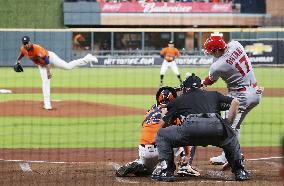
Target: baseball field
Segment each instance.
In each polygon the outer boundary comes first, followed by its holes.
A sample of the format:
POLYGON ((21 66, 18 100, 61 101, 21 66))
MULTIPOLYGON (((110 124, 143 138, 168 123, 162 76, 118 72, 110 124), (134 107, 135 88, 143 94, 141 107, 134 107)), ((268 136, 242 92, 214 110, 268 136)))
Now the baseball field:
MULTIPOLYGON (((16 73, 10 68, 0 68, 0 89, 9 89, 12 93, 0 94, 0 164, 1 168, 0 185, 45 185, 49 184, 78 185, 161 185, 165 183, 157 183, 148 178, 137 178, 133 177, 119 178, 115 177, 115 169, 120 165, 138 158, 137 148, 141 124, 145 112, 155 101, 155 93, 159 84, 159 68, 136 68, 84 68, 68 71, 53 69, 53 77, 51 81, 51 94, 54 109, 50 111, 42 109, 41 79, 37 68, 25 68, 24 73, 16 73)), ((283 68, 269 68, 260 67, 255 69, 258 85, 265 88, 261 103, 248 115, 243 124, 241 134, 241 146, 246 158, 246 167, 252 174, 252 180, 241 183, 235 182, 230 171, 222 172, 220 166, 209 165, 209 157, 219 154, 220 150, 214 147, 198 147, 193 165, 201 172, 201 176, 197 178, 179 178, 176 182, 165 185, 184 185, 188 184, 197 185, 281 185, 281 181, 278 173, 281 166, 281 146, 280 142, 284 133, 284 127, 282 123, 284 119, 284 93, 283 68)), ((206 77, 209 68, 180 68, 182 76, 187 72, 193 72, 202 77, 206 77)), ((171 86, 178 86, 178 80, 169 70, 165 77, 165 84, 171 86)), ((210 88, 226 93, 225 84, 220 80, 210 88)))

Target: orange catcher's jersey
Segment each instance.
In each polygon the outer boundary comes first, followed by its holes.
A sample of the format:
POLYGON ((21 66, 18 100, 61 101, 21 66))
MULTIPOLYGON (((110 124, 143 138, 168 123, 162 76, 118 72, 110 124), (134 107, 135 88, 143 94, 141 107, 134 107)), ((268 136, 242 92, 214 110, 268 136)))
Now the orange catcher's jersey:
POLYGON ((48 56, 48 51, 42 47, 38 45, 34 44, 32 44, 32 46, 31 50, 27 51, 22 45, 21 50, 21 52, 28 58, 34 62, 34 64, 44 66, 46 64, 44 60, 45 57, 48 56))
MULTIPOLYGON (((140 140, 140 144, 154 144, 157 133, 160 128, 160 127, 159 123, 162 117, 162 108, 156 104, 152 106, 145 115, 145 118, 142 124, 142 127, 140 140)), ((179 119, 178 119, 177 119, 172 123, 176 125, 182 124, 181 123, 179 119)))
POLYGON ((140 144, 151 144, 155 143, 155 141, 156 135, 160 127, 159 125, 159 121, 161 120, 162 115, 162 110, 160 106, 157 106, 156 104, 152 106, 145 115, 145 118, 142 124, 142 127, 140 140, 140 144))
POLYGON ((168 48, 163 48, 160 53, 160 55, 164 56, 164 59, 168 61, 169 62, 175 61, 174 60, 177 56, 178 58, 180 54, 177 48, 173 48, 167 47, 168 48))

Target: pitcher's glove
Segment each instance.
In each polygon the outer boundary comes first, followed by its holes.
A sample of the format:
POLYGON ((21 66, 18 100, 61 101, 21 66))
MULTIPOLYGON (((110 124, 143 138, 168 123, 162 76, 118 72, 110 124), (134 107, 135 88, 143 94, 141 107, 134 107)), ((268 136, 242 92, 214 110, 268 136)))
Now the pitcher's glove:
POLYGON ((23 72, 24 71, 23 68, 20 63, 18 63, 14 65, 14 71, 17 72, 23 72))

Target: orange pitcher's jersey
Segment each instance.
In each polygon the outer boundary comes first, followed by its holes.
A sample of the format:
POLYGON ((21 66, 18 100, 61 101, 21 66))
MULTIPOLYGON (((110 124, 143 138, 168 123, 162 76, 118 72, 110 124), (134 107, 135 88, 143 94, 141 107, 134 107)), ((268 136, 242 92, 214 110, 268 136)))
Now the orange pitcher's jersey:
POLYGON ((24 47, 21 47, 21 52, 28 58, 34 62, 34 64, 44 66, 46 64, 44 60, 45 57, 48 56, 48 51, 42 47, 38 45, 34 44, 32 44, 32 46, 31 50, 27 51, 24 47))
POLYGON ((168 48, 163 48, 160 53, 163 57, 164 56, 165 59, 169 58, 173 60, 168 60, 166 61, 170 62, 174 60, 174 58, 179 57, 180 54, 177 48, 173 48, 167 47, 168 48))
MULTIPOLYGON (((154 144, 157 133, 160 128, 160 124, 159 123, 162 117, 162 109, 159 105, 158 107, 156 104, 152 106, 145 115, 145 118, 142 124, 142 127, 140 140, 140 144, 154 144)), ((175 125, 181 124, 180 120, 178 119, 177 118, 174 122, 175 125)))

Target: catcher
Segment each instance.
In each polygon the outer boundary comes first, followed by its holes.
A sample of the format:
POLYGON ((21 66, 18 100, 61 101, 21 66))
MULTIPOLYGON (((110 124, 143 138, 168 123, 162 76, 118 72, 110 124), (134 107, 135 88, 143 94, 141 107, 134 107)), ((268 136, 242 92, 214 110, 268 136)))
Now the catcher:
POLYGON ((168 47, 162 49, 160 53, 161 57, 165 59, 164 60, 161 67, 160 72, 160 87, 164 86, 163 85, 163 82, 164 76, 169 66, 171 68, 174 73, 175 74, 176 74, 181 84, 182 82, 182 81, 177 65, 175 61, 175 57, 176 58, 180 56, 180 54, 177 48, 174 47, 174 42, 169 40, 168 47))
MULTIPOLYGON (((137 176, 145 176, 150 175, 153 173, 152 177, 159 173, 159 168, 155 167, 158 162, 158 151, 155 142, 156 135, 160 127, 159 123, 161 119, 166 111, 165 108, 167 104, 172 100, 178 96, 174 88, 168 87, 162 87, 157 91, 156 98, 157 104, 154 104, 148 111, 145 115, 145 118, 142 123, 142 127, 140 140, 139 151, 139 159, 128 163, 122 166, 116 170, 116 175, 120 177, 127 176, 129 174, 133 174, 137 176), (154 168, 156 172, 153 172, 154 168)), ((199 172, 193 169, 187 162, 186 156, 190 153, 187 147, 185 148, 182 147, 174 149, 176 156, 180 156, 181 162, 180 160, 177 174, 184 176, 200 176, 199 172)), ((175 122, 177 125, 180 121, 178 118, 175 122)))

